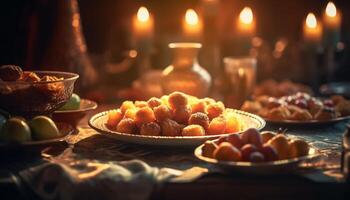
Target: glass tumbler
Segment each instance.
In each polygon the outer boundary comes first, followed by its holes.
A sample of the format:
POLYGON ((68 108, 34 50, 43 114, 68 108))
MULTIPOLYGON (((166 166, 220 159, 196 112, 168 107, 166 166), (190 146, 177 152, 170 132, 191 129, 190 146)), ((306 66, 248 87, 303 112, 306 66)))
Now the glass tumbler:
POLYGON ((256 74, 257 62, 256 58, 252 57, 225 57, 223 61, 224 61, 224 69, 226 81, 226 88, 224 96, 225 96, 225 104, 230 107, 235 108, 239 108, 244 102, 252 93, 255 86, 256 80, 256 74))

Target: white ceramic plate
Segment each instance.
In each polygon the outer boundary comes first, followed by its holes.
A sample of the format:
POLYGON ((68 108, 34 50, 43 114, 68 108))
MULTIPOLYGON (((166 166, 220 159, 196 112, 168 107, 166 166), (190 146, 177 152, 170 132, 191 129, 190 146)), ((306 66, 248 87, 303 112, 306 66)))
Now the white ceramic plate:
MULTIPOLYGON (((201 144, 207 140, 214 139, 228 134, 219 135, 197 136, 177 136, 173 137, 167 136, 149 136, 130 134, 122 133, 111 130, 107 128, 106 124, 108 117, 107 115, 109 111, 105 111, 94 115, 89 121, 89 126, 96 130, 102 134, 114 139, 126 142, 133 143, 148 145, 159 146, 176 146, 180 147, 182 146, 193 147, 197 146, 201 144)), ((244 111, 234 110, 234 111, 240 118, 244 124, 244 129, 251 128, 255 128, 260 130, 264 127, 266 123, 263 119, 256 115, 245 112, 244 111)))
POLYGON ((309 155, 301 157, 290 159, 259 163, 245 162, 220 161, 208 157, 202 156, 202 147, 204 146, 203 144, 195 149, 194 153, 197 158, 205 162, 213 164, 218 166, 224 170, 230 172, 235 172, 249 174, 258 174, 265 175, 274 174, 289 173, 295 171, 298 167, 300 163, 318 158, 320 155, 319 151, 315 147, 311 147, 309 151, 309 155))

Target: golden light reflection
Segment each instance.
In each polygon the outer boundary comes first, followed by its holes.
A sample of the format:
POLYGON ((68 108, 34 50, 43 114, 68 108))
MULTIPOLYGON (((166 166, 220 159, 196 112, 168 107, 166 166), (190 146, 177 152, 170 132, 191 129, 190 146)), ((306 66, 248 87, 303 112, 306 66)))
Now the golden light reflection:
POLYGON ((245 74, 245 72, 243 68, 239 68, 238 71, 238 73, 239 77, 243 77, 245 74))
POLYGON ((143 6, 139 8, 137 14, 137 19, 142 22, 145 22, 149 20, 150 16, 149 12, 146 7, 143 6))
POLYGON ((263 42, 263 40, 259 37, 253 37, 252 42, 252 46, 257 47, 258 47, 262 46, 263 42))
POLYGON ((79 14, 76 13, 73 15, 72 26, 76 28, 79 27, 80 21, 80 19, 79 14))
POLYGON ((326 7, 326 11, 325 11, 327 16, 331 17, 335 17, 337 14, 337 10, 335 4, 332 2, 328 2, 327 6, 326 7))
POLYGON ((244 7, 242 11, 240 13, 239 18, 242 23, 247 24, 252 24, 253 22, 253 13, 251 8, 249 7, 244 7))
POLYGON ((185 16, 185 20, 187 24, 192 25, 197 25, 199 22, 198 16, 196 12, 192 9, 188 9, 186 12, 185 16))
POLYGON ((130 50, 128 54, 129 56, 129 57, 133 58, 137 57, 137 53, 138 54, 136 50, 130 50))
POLYGON ((313 28, 314 30, 317 26, 317 20, 314 14, 313 13, 309 13, 306 18, 306 26, 309 28, 313 28))

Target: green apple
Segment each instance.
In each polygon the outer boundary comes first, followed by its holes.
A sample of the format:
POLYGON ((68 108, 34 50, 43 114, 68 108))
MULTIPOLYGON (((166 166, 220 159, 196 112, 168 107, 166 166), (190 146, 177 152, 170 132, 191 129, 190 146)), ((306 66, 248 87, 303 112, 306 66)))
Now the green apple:
POLYGON ((68 101, 64 106, 59 109, 61 110, 75 110, 79 109, 80 105, 80 97, 76 94, 74 92, 68 101))
POLYGON ((59 131, 57 127, 53 121, 49 117, 43 116, 36 116, 38 117, 34 117, 30 122, 29 125, 32 131, 33 137, 36 140, 46 140, 55 138, 60 136, 59 131))
POLYGON ((32 137, 30 128, 27 123, 23 120, 19 118, 13 117, 15 118, 10 118, 3 126, 0 133, 0 137, 2 141, 7 142, 23 142, 30 141, 32 137))

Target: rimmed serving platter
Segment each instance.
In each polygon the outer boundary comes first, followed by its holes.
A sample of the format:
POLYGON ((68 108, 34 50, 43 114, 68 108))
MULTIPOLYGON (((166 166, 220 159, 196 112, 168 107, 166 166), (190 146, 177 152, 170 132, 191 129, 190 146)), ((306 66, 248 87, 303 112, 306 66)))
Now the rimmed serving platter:
MULTIPOLYGON (((243 162, 223 161, 219 161, 213 158, 206 157, 202 155, 202 150, 204 143, 195 149, 194 154, 197 158, 203 161, 217 166, 228 172, 232 172, 248 174, 254 174, 267 175, 272 174, 289 173, 295 171, 299 166, 303 162, 310 161, 319 158, 321 155, 317 149, 313 147, 310 147, 308 156, 299 157, 290 159, 280 160, 269 162, 256 163, 250 162, 243 162)), ((216 141, 218 140, 213 140, 216 141)))
MULTIPOLYGON (((108 111, 104 111, 93 116, 89 121, 90 127, 94 129, 103 135, 120 141, 145 145, 160 146, 193 147, 197 146, 201 144, 207 140, 215 139, 221 136, 230 135, 228 134, 215 135, 197 136, 177 136, 173 137, 167 136, 149 136, 134 134, 130 134, 122 133, 109 129, 106 124, 108 117, 108 111)), ((255 128, 261 130, 266 124, 265 120, 258 116, 253 114, 238 110, 234 110, 236 116, 240 119, 243 124, 244 129, 251 128, 255 128)))

